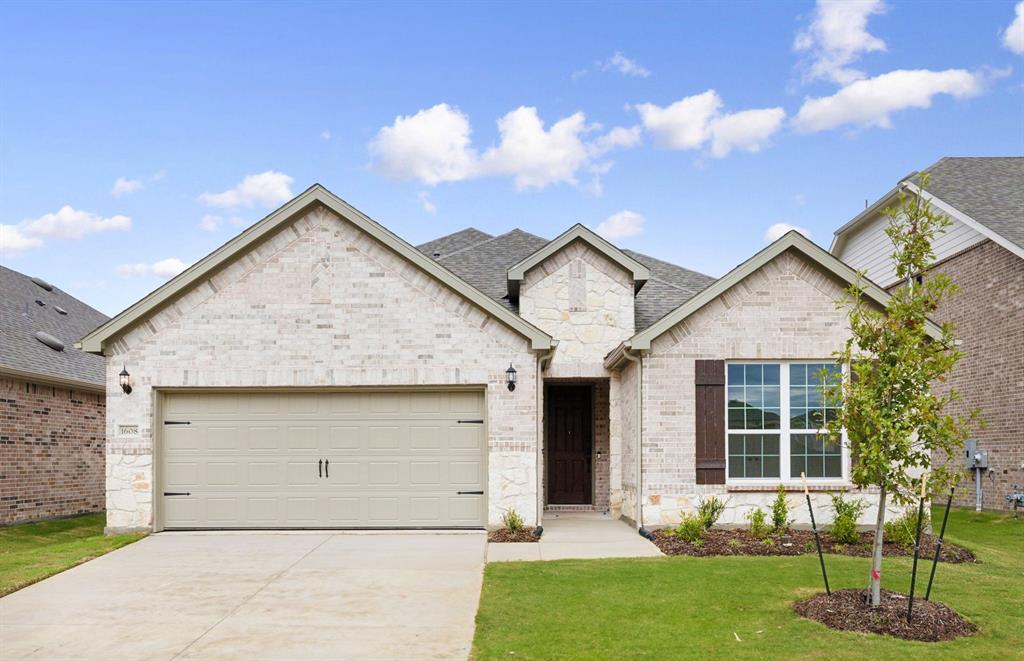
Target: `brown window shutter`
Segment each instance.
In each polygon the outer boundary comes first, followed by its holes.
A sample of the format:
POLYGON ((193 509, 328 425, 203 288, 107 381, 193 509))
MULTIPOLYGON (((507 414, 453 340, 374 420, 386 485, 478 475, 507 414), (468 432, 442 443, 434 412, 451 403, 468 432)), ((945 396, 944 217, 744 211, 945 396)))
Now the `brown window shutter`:
POLYGON ((726 463, 725 452, 726 439, 725 426, 725 360, 696 360, 695 386, 696 402, 696 484, 724 484, 726 463))

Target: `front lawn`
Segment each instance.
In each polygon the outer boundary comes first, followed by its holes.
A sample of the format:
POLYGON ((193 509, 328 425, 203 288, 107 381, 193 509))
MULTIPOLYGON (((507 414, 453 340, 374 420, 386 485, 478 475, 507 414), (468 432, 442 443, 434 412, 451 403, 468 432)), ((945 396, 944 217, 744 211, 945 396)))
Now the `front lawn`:
POLYGON ((145 536, 141 534, 125 534, 106 537, 103 533, 105 514, 91 514, 78 517, 18 525, 0 529, 0 597, 43 579, 138 540, 145 536))
MULTIPOLYGON (((487 565, 474 644, 475 659, 512 659, 824 658, 835 659, 890 658, 911 654, 931 658, 1024 658, 1024 607, 1024 520, 1014 521, 1012 517, 957 509, 951 513, 947 538, 975 551, 979 564, 939 564, 932 598, 950 605, 980 628, 978 635, 942 643, 919 643, 871 635, 835 631, 793 614, 791 602, 823 590, 817 555, 789 557, 679 557, 639 559, 503 563, 487 565)), ((832 588, 866 587, 869 560, 828 554, 826 561, 832 588)), ((909 588, 911 559, 887 558, 883 566, 883 587, 905 593, 909 588)), ((918 594, 923 596, 931 561, 919 565, 918 594)), ((942 508, 934 509, 934 521, 941 522, 942 508)))

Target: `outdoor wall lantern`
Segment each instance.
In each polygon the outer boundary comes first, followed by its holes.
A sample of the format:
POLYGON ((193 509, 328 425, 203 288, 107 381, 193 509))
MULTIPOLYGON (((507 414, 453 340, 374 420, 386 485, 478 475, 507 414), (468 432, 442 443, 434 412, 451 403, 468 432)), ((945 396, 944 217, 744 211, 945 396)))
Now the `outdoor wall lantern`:
POLYGON ((119 375, 119 382, 122 389, 125 394, 130 394, 132 391, 132 382, 131 375, 127 371, 124 365, 123 368, 119 375))
POLYGON ((510 392, 515 390, 516 387, 517 373, 511 363, 506 371, 506 381, 507 387, 510 392))

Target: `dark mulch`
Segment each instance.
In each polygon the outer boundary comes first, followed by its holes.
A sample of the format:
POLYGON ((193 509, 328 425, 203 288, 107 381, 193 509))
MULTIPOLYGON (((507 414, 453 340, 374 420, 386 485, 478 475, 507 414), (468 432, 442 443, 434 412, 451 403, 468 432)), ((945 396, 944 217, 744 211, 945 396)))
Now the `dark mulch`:
MULTIPOLYGON (((665 555, 686 555, 699 557, 729 555, 782 556, 799 555, 816 552, 813 532, 805 530, 790 531, 788 543, 782 536, 773 535, 765 540, 757 539, 743 529, 714 529, 707 531, 701 543, 696 545, 676 538, 669 528, 654 532, 654 542, 665 555)), ((820 534, 823 552, 859 557, 870 557, 874 536, 873 532, 861 533, 858 543, 845 545, 835 543, 826 531, 820 534)), ((977 562, 971 550, 944 541, 940 560, 949 563, 977 562)), ((913 555, 913 549, 886 542, 883 546, 883 555, 888 557, 913 555)), ((936 537, 922 534, 920 557, 930 559, 934 556, 936 537)))
POLYGON ((908 595, 882 590, 880 606, 873 608, 866 604, 867 591, 863 589, 844 589, 833 592, 831 596, 821 593, 793 604, 793 608, 796 613, 806 618, 814 620, 834 629, 881 634, 911 640, 930 642, 944 641, 977 633, 977 627, 947 606, 939 602, 915 599, 912 622, 907 623, 908 595))
POLYGON ((514 532, 504 528, 503 529, 493 530, 488 533, 488 541, 494 543, 509 543, 532 542, 538 542, 540 538, 534 535, 532 531, 528 530, 522 530, 514 532))

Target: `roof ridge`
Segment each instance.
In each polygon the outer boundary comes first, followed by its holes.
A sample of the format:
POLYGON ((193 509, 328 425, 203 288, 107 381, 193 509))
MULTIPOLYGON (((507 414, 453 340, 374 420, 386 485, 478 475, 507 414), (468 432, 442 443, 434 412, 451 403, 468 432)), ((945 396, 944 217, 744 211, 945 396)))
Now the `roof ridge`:
POLYGON ((435 261, 442 261, 466 251, 483 245, 517 232, 522 233, 546 242, 550 242, 550 240, 538 236, 519 228, 513 228, 513 229, 485 240, 460 249, 437 258, 435 261))

